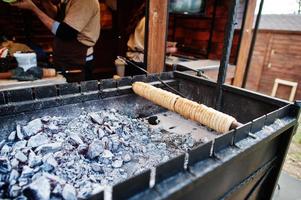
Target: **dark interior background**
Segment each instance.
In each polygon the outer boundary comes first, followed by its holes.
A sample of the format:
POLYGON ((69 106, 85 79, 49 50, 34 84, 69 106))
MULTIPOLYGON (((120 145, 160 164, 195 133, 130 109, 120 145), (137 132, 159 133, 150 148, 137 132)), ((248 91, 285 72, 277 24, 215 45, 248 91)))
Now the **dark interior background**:
MULTIPOLYGON (((168 40, 178 42, 179 46, 179 50, 177 54, 190 56, 207 59, 206 58, 219 60, 221 58, 224 38, 224 34, 227 22, 230 0, 206 0, 205 5, 204 13, 199 15, 192 15, 170 14, 168 32, 168 40)), ((125 30, 130 18, 135 12, 135 8, 137 4, 138 0, 118 0, 118 7, 117 11, 113 11, 105 4, 103 0, 99 0, 101 9, 101 22, 102 28, 100 38, 95 47, 95 60, 94 79, 109 78, 116 73, 115 70, 114 61, 117 55, 124 55, 126 51, 126 47, 127 37, 125 37, 125 30)), ((27 43, 33 43, 41 47, 47 52, 51 53, 52 49, 52 35, 32 13, 14 8, 5 3, 0 2, 0 34, 5 35, 8 39, 12 39, 18 42, 27 43)), ((231 63, 235 64, 241 36, 240 32, 246 0, 241 0, 240 3, 237 21, 237 29, 235 32, 231 56, 231 63)))

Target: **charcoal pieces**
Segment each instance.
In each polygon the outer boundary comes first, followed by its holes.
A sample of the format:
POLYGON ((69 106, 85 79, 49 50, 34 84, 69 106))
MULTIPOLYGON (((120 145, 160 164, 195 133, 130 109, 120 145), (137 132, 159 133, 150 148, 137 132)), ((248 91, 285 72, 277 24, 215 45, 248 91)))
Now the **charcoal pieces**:
POLYGON ((22 132, 21 127, 22 126, 18 125, 16 127, 16 133, 19 140, 23 140, 25 136, 24 135, 22 132))
POLYGON ((89 145, 84 144, 80 144, 77 148, 78 153, 81 154, 86 154, 87 151, 89 147, 87 146, 89 145))
POLYGON ((68 184, 66 184, 63 189, 62 196, 64 199, 65 200, 77 200, 76 192, 74 187, 68 184))
POLYGON ((1 155, 6 155, 10 153, 12 149, 11 147, 5 144, 2 148, 1 151, 1 155))
POLYGON ((15 156, 16 159, 21 162, 24 163, 26 162, 28 158, 27 157, 22 151, 18 151, 15 156))
POLYGON ((130 154, 126 154, 122 157, 124 162, 130 162, 131 161, 131 157, 130 154))
POLYGON ((14 185, 10 187, 9 192, 10 197, 14 197, 12 198, 18 197, 21 192, 21 190, 22 188, 17 185, 14 185))
POLYGON ((13 169, 10 174, 9 179, 9 183, 12 185, 16 184, 17 180, 18 179, 20 175, 17 170, 13 169))
POLYGON ((41 119, 37 118, 39 119, 36 119, 30 122, 25 126, 24 125, 23 130, 26 135, 26 136, 30 137, 40 132, 41 130, 42 132, 43 125, 41 119))
POLYGON ((103 173, 103 170, 101 165, 97 163, 93 163, 92 162, 91 167, 93 171, 103 173))
POLYGON ((11 166, 13 169, 17 169, 19 165, 19 161, 15 158, 11 160, 11 166))
POLYGON ((69 137, 71 141, 72 142, 76 144, 76 145, 83 144, 83 141, 82 140, 77 134, 73 133, 72 134, 71 133, 69 137))
POLYGON ((29 122, 26 126, 17 125, 16 131, 11 132, 6 141, 0 142, 0 199, 9 194, 9 198, 27 199, 61 199, 72 200, 78 198, 85 199, 98 192, 102 185, 111 185, 137 174, 146 169, 157 165, 170 159, 170 151, 175 156, 185 151, 188 147, 193 146, 194 142, 190 136, 178 136, 173 133, 163 134, 162 130, 152 128, 141 119, 133 119, 114 110, 105 110, 100 113, 83 114, 74 118, 56 117, 46 117, 29 122))
POLYGON ((28 158, 28 165, 33 168, 42 164, 42 157, 40 155, 36 155, 34 152, 30 152, 28 158))
POLYGON ((49 154, 43 157, 43 164, 42 168, 43 170, 48 172, 54 170, 58 165, 58 164, 53 155, 51 154, 49 154))
POLYGON ((161 122, 160 121, 157 116, 152 116, 147 119, 149 124, 153 125, 157 125, 161 122))
POLYGON ((5 157, 0 157, 0 173, 6 174, 6 173, 10 172, 11 168, 11 166, 9 160, 5 157))
POLYGON ((105 131, 104 133, 103 129, 99 128, 101 129, 98 129, 98 135, 99 139, 102 139, 105 135, 105 131))
POLYGON ((23 170, 20 177, 21 179, 24 178, 24 179, 27 178, 31 178, 34 174, 34 170, 28 166, 25 165, 23 168, 23 170))
POLYGON ((13 146, 14 149, 21 149, 26 147, 27 143, 27 141, 25 140, 20 141, 16 142, 13 146))
POLYGON ((56 143, 51 143, 42 145, 38 147, 38 148, 34 151, 42 154, 46 154, 56 152, 62 149, 62 143, 58 142, 54 142, 56 143))
POLYGON ((121 160, 117 160, 113 162, 112 165, 114 168, 118 168, 122 167, 123 163, 123 161, 121 160))
POLYGON ((41 177, 37 179, 33 182, 26 188, 24 189, 23 193, 28 199, 39 200, 49 200, 50 198, 50 190, 51 188, 48 179, 42 176, 43 177, 41 177))
POLYGON ((104 150, 102 154, 102 157, 105 158, 111 158, 115 155, 110 151, 108 150, 104 150))
POLYGON ((103 124, 103 119, 98 115, 100 114, 95 113, 91 113, 88 115, 92 118, 91 119, 93 122, 98 124, 101 125, 103 124))
POLYGON ((53 190, 52 193, 56 195, 61 195, 63 190, 62 186, 59 184, 57 184, 53 190))
POLYGON ((16 138, 16 131, 15 131, 11 132, 11 133, 8 137, 8 141, 14 141, 16 138))
POLYGON ((88 150, 87 155, 90 159, 93 159, 97 157, 102 153, 103 153, 104 150, 102 142, 99 140, 94 140, 89 146, 88 150))
POLYGON ((27 146, 33 148, 40 146, 44 144, 47 144, 49 141, 48 137, 44 134, 38 134, 36 135, 31 137, 28 141, 27 146))

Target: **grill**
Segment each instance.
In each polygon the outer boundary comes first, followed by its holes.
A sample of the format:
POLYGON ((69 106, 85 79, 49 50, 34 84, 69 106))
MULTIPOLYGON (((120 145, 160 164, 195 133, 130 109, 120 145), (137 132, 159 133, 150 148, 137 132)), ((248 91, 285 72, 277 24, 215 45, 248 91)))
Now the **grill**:
POLYGON ((163 84, 156 81, 158 77, 190 99, 212 107, 216 105, 216 98, 217 84, 199 77, 176 71, 166 73, 126 77, 119 80, 106 79, 102 80, 42 87, 2 92, 0 94, 0 139, 6 139, 9 133, 15 130, 16 123, 27 122, 33 119, 48 116, 71 117, 80 115, 83 111, 90 112, 99 112, 107 108, 113 108, 135 118, 147 118, 151 116, 156 116, 161 120, 160 125, 167 129, 172 123, 176 122, 175 132, 179 134, 186 134, 188 129, 194 132, 200 144, 187 152, 162 162, 154 168, 145 170, 139 174, 128 178, 113 185, 112 190, 106 189, 88 198, 91 199, 121 199, 200 199, 253 199, 271 199, 289 144, 296 128, 300 108, 298 103, 293 104, 273 98, 222 84, 221 111, 233 116, 244 125, 223 135, 219 135, 198 125, 169 112, 134 94, 131 88, 131 84, 136 81, 148 82, 158 87, 166 88, 163 84))

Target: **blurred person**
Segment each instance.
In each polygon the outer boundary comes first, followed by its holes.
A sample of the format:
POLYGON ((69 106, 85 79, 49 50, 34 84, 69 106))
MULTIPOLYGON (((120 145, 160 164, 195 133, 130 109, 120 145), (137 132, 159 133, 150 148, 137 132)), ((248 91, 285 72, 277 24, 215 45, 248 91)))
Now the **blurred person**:
POLYGON ((92 73, 93 67, 93 55, 94 51, 93 48, 99 38, 100 32, 100 9, 98 0, 23 0, 19 0, 15 3, 10 5, 23 9, 29 10, 36 14, 37 16, 48 29, 54 34, 53 49, 53 65, 65 75, 65 69, 68 67, 79 67, 84 71, 86 80, 90 80, 94 78, 92 73))
MULTIPOLYGON (((146 69, 146 65, 144 63, 144 56, 145 50, 144 46, 145 38, 145 28, 146 20, 145 16, 146 8, 146 2, 145 0, 141 0, 141 2, 136 9, 135 13, 131 18, 126 31, 129 38, 127 44, 127 50, 126 57, 135 64, 142 68, 146 69)), ((144 72, 132 66, 129 65, 125 67, 125 76, 131 76, 141 74, 145 73, 144 72)), ((178 50, 175 46, 176 43, 168 42, 167 43, 166 53, 174 53, 178 50)))

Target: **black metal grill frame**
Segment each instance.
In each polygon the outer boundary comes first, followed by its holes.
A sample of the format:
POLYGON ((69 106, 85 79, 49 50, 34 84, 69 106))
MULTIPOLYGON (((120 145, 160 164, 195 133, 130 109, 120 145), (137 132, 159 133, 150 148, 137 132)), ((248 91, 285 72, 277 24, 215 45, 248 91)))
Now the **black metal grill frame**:
MULTIPOLYGON (((228 108, 230 101, 252 101, 258 113, 253 113, 253 117, 259 115, 258 118, 248 121, 245 125, 217 138, 213 141, 199 146, 188 153, 188 167, 184 168, 184 154, 156 167, 156 182, 153 188, 149 188, 150 176, 150 170, 118 184, 113 187, 113 199, 198 199, 201 195, 206 199, 216 199, 229 197, 255 195, 266 198, 271 197, 288 147, 297 125, 297 120, 299 112, 299 106, 280 100, 230 86, 223 85, 224 100, 223 105, 223 111, 238 114, 243 108, 239 103, 236 112, 228 108), (260 138, 260 132, 264 126, 273 126, 277 118, 290 118, 289 122, 278 129, 270 132, 268 136, 260 138), (258 181, 264 179, 259 185, 265 189, 264 193, 255 186, 258 181), (245 146, 240 143, 247 140, 254 140, 245 146), (250 166, 246 164, 251 162, 255 163, 250 166), (262 174, 257 171, 264 171, 262 174), (254 189, 255 193, 250 194, 254 189), (225 184, 222 180, 227 180, 225 184), (263 105, 265 109, 261 110, 263 105)), ((193 92, 199 90, 210 91, 216 89, 216 84, 207 80, 180 72, 168 72, 170 73, 154 74, 147 76, 142 75, 133 77, 126 77, 117 81, 111 79, 83 82, 79 84, 75 83, 11 91, 1 92, 0 109, 2 121, 14 115, 23 115, 27 113, 54 107, 58 108, 73 104, 88 103, 94 100, 109 99, 125 95, 133 94, 131 84, 136 81, 150 82, 156 86, 163 87, 160 82, 154 82, 156 75, 177 89, 187 91, 189 98, 199 101, 204 100, 214 106, 214 93, 201 97, 193 92), (183 88, 185 84, 188 88, 183 88)), ((104 192, 101 192, 90 199, 103 199, 104 192)))

